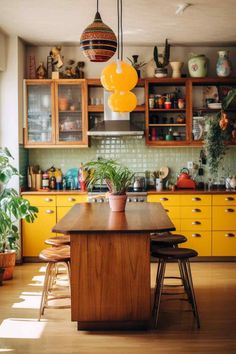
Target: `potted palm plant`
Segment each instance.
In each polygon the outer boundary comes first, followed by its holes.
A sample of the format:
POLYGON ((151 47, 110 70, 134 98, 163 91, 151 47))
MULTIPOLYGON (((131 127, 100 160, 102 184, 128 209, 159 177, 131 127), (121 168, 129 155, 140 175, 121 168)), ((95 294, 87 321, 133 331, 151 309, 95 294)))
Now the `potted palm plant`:
POLYGON ((124 211, 126 203, 127 197, 126 193, 134 177, 134 173, 132 172, 126 167, 120 164, 116 161, 111 159, 103 159, 101 158, 95 161, 88 162, 85 166, 88 169, 87 186, 90 190, 96 183, 100 183, 105 182, 108 188, 109 194, 109 204, 112 211, 124 211))
POLYGON ((28 222, 33 222, 37 215, 38 209, 30 204, 27 200, 23 199, 14 188, 7 187, 7 185, 13 176, 19 176, 17 169, 10 164, 13 158, 7 148, 0 148, 0 263, 1 273, 3 273, 3 280, 10 280, 13 276, 13 271, 15 264, 16 256, 16 252, 18 249, 19 229, 18 231, 17 221, 24 219, 28 222))

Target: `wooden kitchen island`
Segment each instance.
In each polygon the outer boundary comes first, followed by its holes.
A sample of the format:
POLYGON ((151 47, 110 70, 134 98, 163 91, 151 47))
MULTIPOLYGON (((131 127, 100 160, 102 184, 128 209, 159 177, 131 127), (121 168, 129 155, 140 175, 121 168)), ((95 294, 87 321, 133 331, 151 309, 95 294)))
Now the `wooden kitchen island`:
POLYGON ((111 212, 108 203, 102 204, 95 204, 85 203, 76 205, 53 227, 53 232, 69 234, 71 238, 71 289, 72 321, 77 321, 79 330, 114 329, 130 329, 147 328, 151 317, 150 261, 150 232, 176 230, 160 203, 151 204, 145 203, 133 203, 127 204, 125 212, 111 212))

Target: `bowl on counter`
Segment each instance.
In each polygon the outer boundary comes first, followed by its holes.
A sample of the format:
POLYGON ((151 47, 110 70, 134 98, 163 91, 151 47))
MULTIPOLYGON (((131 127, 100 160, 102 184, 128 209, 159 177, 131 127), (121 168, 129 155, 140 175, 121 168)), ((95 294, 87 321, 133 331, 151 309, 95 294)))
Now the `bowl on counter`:
POLYGON ((207 104, 208 108, 213 109, 221 109, 222 107, 222 103, 216 102, 212 102, 214 103, 209 103, 207 104))

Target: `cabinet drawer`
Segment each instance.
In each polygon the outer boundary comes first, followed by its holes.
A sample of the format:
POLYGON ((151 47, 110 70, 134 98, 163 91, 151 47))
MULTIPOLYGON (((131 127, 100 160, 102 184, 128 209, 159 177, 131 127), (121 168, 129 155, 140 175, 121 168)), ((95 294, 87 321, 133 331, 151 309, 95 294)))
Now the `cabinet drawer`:
POLYGON ((183 206, 190 206, 207 205, 211 205, 211 195, 194 194, 192 195, 181 195, 180 198, 180 205, 183 206))
POLYGON ((181 247, 191 248, 197 251, 199 256, 211 256, 211 232, 209 231, 193 232, 187 231, 185 232, 181 231, 182 234, 187 237, 187 242, 183 243, 178 246, 181 247))
POLYGON ((214 205, 235 205, 236 207, 236 194, 226 194, 224 195, 213 195, 213 200, 212 198, 213 204, 214 205))
POLYGON ((174 219, 180 218, 180 208, 177 206, 171 206, 165 205, 164 208, 166 212, 171 219, 176 218, 174 219))
POLYGON ((199 221, 196 217, 195 219, 181 219, 181 230, 196 231, 207 230, 211 230, 211 219, 199 219, 199 221))
POLYGON ((88 198, 86 194, 82 195, 69 195, 57 196, 57 206, 71 206, 77 203, 84 203, 88 201, 88 198))
POLYGON ((211 218, 211 207, 209 206, 188 206, 184 207, 181 207, 181 218, 183 219, 187 219, 189 218, 198 220, 199 219, 207 218, 211 218))
POLYGON ((181 222, 180 224, 180 219, 170 218, 176 229, 175 231, 172 231, 172 233, 180 233, 180 228, 181 222))
POLYGON ((178 195, 169 195, 153 194, 147 196, 147 201, 150 202, 159 202, 163 205, 179 205, 180 201, 180 196, 178 195))
POLYGON ((236 207, 230 206, 214 206, 213 209, 212 226, 213 230, 235 230, 236 228, 236 207))
POLYGON ((212 233, 212 255, 215 256, 236 256, 236 231, 234 230, 232 231, 216 231, 212 233))
POLYGON ((24 195, 23 197, 29 201, 32 206, 46 206, 44 207, 51 206, 56 206, 56 196, 54 195, 42 195, 38 196, 34 195, 29 195, 29 196, 24 195))

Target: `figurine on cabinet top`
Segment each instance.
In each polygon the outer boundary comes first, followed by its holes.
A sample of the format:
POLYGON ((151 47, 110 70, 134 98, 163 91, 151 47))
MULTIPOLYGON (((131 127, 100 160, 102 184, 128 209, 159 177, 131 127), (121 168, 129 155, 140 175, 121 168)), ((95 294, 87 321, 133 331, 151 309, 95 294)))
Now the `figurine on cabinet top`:
POLYGON ((76 66, 75 68, 75 72, 76 78, 80 78, 80 79, 84 78, 84 73, 83 69, 85 65, 85 62, 81 61, 78 61, 76 66))
POLYGON ((59 70, 63 65, 62 57, 61 56, 60 51, 61 53, 61 48, 60 46, 56 46, 56 47, 51 48, 50 55, 53 59, 53 63, 52 61, 53 67, 53 71, 59 71, 59 70))

